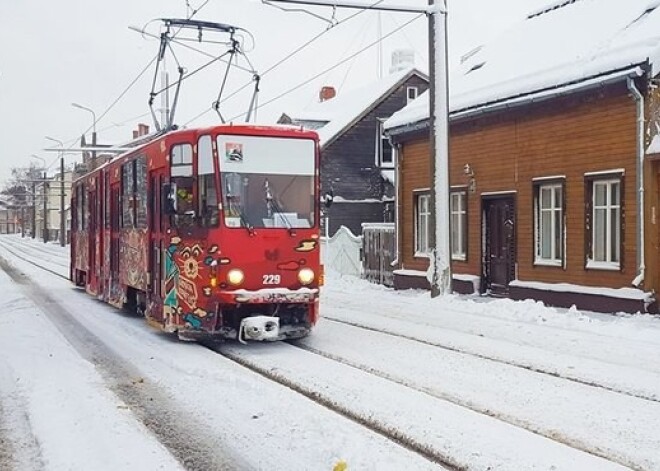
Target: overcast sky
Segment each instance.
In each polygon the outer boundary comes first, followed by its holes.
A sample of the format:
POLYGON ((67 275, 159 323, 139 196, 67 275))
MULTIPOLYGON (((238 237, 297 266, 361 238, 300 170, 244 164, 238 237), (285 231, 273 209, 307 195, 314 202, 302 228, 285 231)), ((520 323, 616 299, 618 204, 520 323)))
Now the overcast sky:
MULTIPOLYGON (((149 115, 148 100, 155 68, 151 66, 128 90, 131 84, 157 53, 159 42, 130 30, 129 26, 146 27, 147 33, 160 34, 159 23, 150 21, 159 18, 184 18, 190 13, 186 0, 114 1, 64 0, 1 0, 0 17, 4 19, 0 34, 0 187, 9 176, 11 167, 42 162, 29 156, 37 153, 51 166, 58 156, 42 150, 55 145, 43 136, 51 136, 72 146, 93 123, 92 113, 70 106, 74 101, 96 112, 99 142, 109 144, 127 141, 139 121, 154 126, 149 115), (127 90, 123 97, 110 107, 127 90)), ((338 10, 333 22, 330 8, 308 8, 314 15, 301 12, 285 12, 256 0, 208 0, 188 0, 189 7, 201 9, 193 18, 238 26, 246 30, 244 47, 254 68, 263 75, 259 100, 258 122, 273 122, 284 112, 293 112, 316 100, 321 85, 333 85, 342 93, 377 79, 380 71, 387 74, 392 51, 398 49, 415 50, 415 66, 428 73, 428 22, 423 16, 389 37, 391 32, 414 19, 416 15, 367 12, 356 15, 356 10, 338 10), (385 36, 380 47, 375 46, 314 79, 321 72, 334 66, 380 38, 385 36), (325 30, 318 39, 283 63, 269 71, 273 65, 325 30), (338 25, 328 30, 328 25, 338 21, 338 25)), ((486 41, 549 0, 449 0, 449 33, 450 57, 455 58, 486 41)), ((219 123, 219 117, 212 111, 202 114, 217 97, 225 65, 216 62, 183 83, 176 123, 191 126, 219 123)), ((222 104, 221 111, 227 119, 246 112, 251 94, 250 86, 222 104)), ((181 65, 191 71, 208 61, 208 57, 175 44, 174 51, 181 65)), ((238 69, 232 71, 223 98, 251 81, 251 75, 238 69)), ((385 0, 386 4, 424 6, 427 0, 385 0)), ((224 52, 224 46, 204 45, 205 52, 216 54, 224 52)), ((174 61, 170 55, 167 66, 173 71, 174 61)), ((68 155, 67 162, 75 161, 80 156, 68 155)), ((249 64, 242 59, 239 64, 245 68, 249 64)))

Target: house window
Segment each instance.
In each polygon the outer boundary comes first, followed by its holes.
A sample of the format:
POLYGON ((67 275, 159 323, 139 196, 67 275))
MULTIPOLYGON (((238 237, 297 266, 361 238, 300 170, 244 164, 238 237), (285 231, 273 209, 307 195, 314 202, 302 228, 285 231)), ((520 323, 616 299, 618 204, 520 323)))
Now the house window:
POLYGON ((415 225, 414 230, 415 252, 415 256, 427 256, 430 252, 429 242, 430 226, 430 194, 426 193, 416 193, 414 197, 415 211, 415 225))
POLYGON ((588 202, 591 207, 587 216, 588 247, 587 268, 620 270, 621 260, 622 226, 622 213, 621 198, 622 178, 618 178, 595 179, 589 180, 587 189, 588 197, 588 202))
POLYGON ((416 99, 418 95, 418 88, 416 87, 407 87, 407 104, 416 99))
POLYGON ((383 121, 379 119, 377 122, 378 123, 377 136, 377 162, 380 167, 390 168, 394 167, 394 159, 392 146, 387 136, 385 135, 384 130, 383 121))
POLYGON ((465 261, 467 258, 467 204, 466 191, 452 191, 450 194, 450 219, 451 241, 451 255, 453 260, 460 260, 465 261))
POLYGON ((535 199, 534 207, 535 219, 535 264, 542 265, 562 266, 564 258, 564 208, 563 183, 550 183, 536 184, 534 189, 535 199))

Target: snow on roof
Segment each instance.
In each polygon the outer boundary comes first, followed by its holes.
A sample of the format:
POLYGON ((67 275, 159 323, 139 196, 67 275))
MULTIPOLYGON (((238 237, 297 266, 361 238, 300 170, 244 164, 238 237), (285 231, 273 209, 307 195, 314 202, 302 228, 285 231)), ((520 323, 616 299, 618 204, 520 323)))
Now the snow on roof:
POLYGON ((317 129, 322 147, 327 145, 346 128, 368 111, 382 98, 414 74, 426 78, 426 75, 414 68, 410 68, 391 74, 365 86, 345 93, 339 93, 333 99, 313 104, 291 116, 294 122, 314 121, 328 123, 317 129))
POLYGON ((646 151, 647 156, 648 155, 659 154, 660 152, 660 133, 653 138, 646 151))
MULTIPOLYGON (((652 68, 651 72, 655 77, 660 67, 660 0, 564 0, 554 2, 543 8, 532 12, 526 18, 490 43, 471 52, 450 76, 450 112, 456 112, 566 84, 575 83, 648 62, 652 68)), ((421 96, 386 122, 386 129, 429 118, 428 93, 421 96)))

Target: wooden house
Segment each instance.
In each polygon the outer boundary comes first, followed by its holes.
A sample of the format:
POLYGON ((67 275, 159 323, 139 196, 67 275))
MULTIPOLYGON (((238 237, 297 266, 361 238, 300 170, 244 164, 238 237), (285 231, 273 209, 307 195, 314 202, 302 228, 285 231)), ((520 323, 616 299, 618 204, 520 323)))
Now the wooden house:
MULTIPOLYGON (((519 299, 532 298, 554 305, 610 312, 658 312, 654 294, 660 290, 659 247, 660 138, 654 139, 660 127, 660 3, 643 0, 564 0, 533 12, 503 35, 465 56, 459 68, 450 75, 449 126, 449 198, 451 262, 454 291, 487 293, 519 299)), ((430 198, 429 97, 427 93, 387 120, 385 127, 396 149, 398 263, 393 282, 400 288, 429 286, 425 275, 429 265, 430 198)))
POLYGON ((283 114, 278 123, 297 124, 316 130, 320 135, 322 155, 321 172, 322 195, 332 190, 334 197, 333 204, 326 213, 326 233, 331 236, 343 225, 356 234, 362 233, 361 224, 371 222, 393 222, 394 212, 394 160, 390 142, 383 133, 383 122, 428 88, 428 77, 413 67, 397 71, 364 87, 343 93, 337 93, 333 87, 322 87, 318 102, 295 114, 283 114))

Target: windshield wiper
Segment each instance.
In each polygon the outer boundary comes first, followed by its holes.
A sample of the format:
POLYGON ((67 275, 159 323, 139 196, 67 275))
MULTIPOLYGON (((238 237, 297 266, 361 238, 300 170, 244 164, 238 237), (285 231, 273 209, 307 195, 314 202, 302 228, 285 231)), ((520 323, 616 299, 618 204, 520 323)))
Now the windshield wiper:
POLYGON ((247 218, 240 203, 237 203, 234 201, 235 197, 231 192, 231 186, 227 181, 227 189, 226 198, 229 203, 229 207, 230 211, 235 210, 238 214, 242 226, 246 228, 251 236, 254 232, 254 229, 247 219, 247 218))
POLYGON ((272 217, 273 210, 280 218, 284 223, 290 234, 293 235, 294 230, 289 220, 285 217, 283 212, 276 200, 272 195, 269 184, 268 179, 265 179, 264 186, 266 193, 266 199, 267 209, 269 213, 269 217, 272 217))

